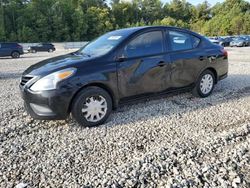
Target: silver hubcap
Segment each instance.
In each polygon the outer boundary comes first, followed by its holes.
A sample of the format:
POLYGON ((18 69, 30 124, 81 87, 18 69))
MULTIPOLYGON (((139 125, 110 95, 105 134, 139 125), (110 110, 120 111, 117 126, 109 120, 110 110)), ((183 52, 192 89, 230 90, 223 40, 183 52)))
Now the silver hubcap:
POLYGON ((18 53, 15 52, 13 55, 16 59, 18 57, 18 53))
POLYGON ((84 103, 82 110, 82 112, 87 121, 92 122, 97 122, 101 120, 106 114, 107 110, 107 103, 105 98, 99 95, 98 96, 94 96, 88 97, 84 103))
POLYGON ((200 87, 201 91, 203 94, 207 94, 212 90, 213 86, 213 79, 212 75, 208 74, 205 74, 202 78, 200 83, 200 87))

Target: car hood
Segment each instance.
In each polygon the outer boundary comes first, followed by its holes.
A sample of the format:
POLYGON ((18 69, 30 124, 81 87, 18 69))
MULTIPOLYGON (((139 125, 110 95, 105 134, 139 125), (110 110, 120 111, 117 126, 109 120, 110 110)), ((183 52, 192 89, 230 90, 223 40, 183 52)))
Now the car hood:
POLYGON ((73 67, 80 62, 82 63, 85 62, 89 61, 91 58, 87 56, 79 55, 78 55, 74 53, 70 53, 72 54, 68 54, 60 56, 59 56, 38 62, 38 63, 31 66, 27 69, 24 71, 23 75, 30 75, 39 76, 51 73, 64 68, 73 67))

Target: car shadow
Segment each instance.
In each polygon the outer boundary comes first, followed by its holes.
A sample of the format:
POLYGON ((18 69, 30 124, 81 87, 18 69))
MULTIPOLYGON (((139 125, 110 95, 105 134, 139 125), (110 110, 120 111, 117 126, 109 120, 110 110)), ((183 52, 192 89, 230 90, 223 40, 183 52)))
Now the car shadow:
POLYGON ((34 58, 30 56, 29 57, 21 55, 19 58, 12 58, 11 56, 5 57, 0 57, 0 60, 11 60, 11 59, 15 60, 29 58, 34 58))
POLYGON ((45 55, 47 54, 35 53, 31 54, 33 53, 24 53, 26 54, 22 55, 18 58, 12 58, 11 56, 5 57, 0 57, 0 61, 3 60, 14 60, 25 59, 30 58, 28 59, 35 58, 44 58, 42 57, 47 58, 45 57, 49 58, 50 56, 45 55), (28 54, 30 54, 30 56, 25 56, 28 54))
POLYGON ((165 116, 163 117, 170 116, 177 113, 180 114, 190 113, 192 111, 198 110, 215 106, 242 98, 250 96, 250 75, 232 74, 226 79, 219 82, 215 87, 214 91, 211 96, 206 98, 202 98, 194 97, 191 92, 187 92, 180 94, 171 94, 164 97, 148 99, 149 100, 140 100, 133 104, 124 105, 118 108, 111 116, 109 120, 105 125, 109 127, 113 125, 121 125, 131 123, 135 123, 143 120, 144 121, 158 117, 165 116))

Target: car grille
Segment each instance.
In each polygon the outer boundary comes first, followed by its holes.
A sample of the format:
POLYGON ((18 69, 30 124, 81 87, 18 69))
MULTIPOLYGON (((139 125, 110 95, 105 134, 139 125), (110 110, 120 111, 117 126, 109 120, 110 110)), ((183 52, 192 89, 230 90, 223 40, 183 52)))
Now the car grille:
POLYGON ((23 86, 27 83, 32 79, 35 77, 31 76, 22 76, 21 80, 20 85, 23 86))

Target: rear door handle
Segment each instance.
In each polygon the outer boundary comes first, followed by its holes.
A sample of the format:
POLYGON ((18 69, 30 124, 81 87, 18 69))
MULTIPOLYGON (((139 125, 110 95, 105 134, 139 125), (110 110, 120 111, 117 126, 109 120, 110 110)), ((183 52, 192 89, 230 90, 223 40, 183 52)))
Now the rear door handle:
POLYGON ((166 65, 166 62, 165 61, 161 61, 156 65, 162 67, 166 65))
POLYGON ((201 61, 205 60, 204 59, 204 56, 200 56, 199 59, 201 61))

